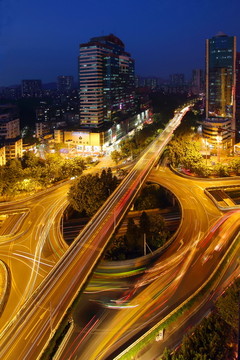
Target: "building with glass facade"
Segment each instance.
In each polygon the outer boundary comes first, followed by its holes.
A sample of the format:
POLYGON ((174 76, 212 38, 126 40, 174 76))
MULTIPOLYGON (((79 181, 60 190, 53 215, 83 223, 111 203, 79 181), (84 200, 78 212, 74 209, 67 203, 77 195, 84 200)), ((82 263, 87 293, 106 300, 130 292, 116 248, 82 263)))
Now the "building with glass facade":
POLYGON ((235 131, 236 91, 236 37, 223 34, 218 35, 206 40, 206 119, 203 123, 203 136, 205 137, 209 144, 215 145, 221 143, 224 149, 233 146, 235 137, 235 131))
POLYGON ((79 68, 80 100, 80 124, 85 127, 92 128, 98 128, 107 122, 111 123, 121 112, 127 113, 134 109, 135 104, 134 97, 134 62, 129 53, 126 52, 123 42, 118 38, 112 34, 110 35, 92 38, 90 42, 80 45, 79 68))

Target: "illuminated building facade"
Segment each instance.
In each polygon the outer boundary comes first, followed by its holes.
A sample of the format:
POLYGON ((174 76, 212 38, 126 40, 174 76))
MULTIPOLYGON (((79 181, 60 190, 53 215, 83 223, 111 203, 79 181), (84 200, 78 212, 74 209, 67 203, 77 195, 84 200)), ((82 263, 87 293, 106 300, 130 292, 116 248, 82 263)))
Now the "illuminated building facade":
POLYGON ((117 123, 114 123, 111 127, 106 129, 102 127, 96 128, 88 128, 71 131, 72 130, 56 129, 54 131, 54 143, 64 143, 70 154, 84 153, 90 155, 95 154, 99 154, 108 151, 110 145, 121 139, 124 136, 130 133, 135 130, 137 126, 142 125, 149 117, 149 108, 139 113, 134 115, 117 123))
POLYGON ((203 123, 203 135, 209 143, 213 145, 221 142, 224 148, 233 146, 235 135, 235 119, 236 101, 235 97, 236 89, 236 37, 224 35, 223 33, 206 40, 206 119, 203 123))
POLYGON ((135 104, 134 97, 134 62, 129 53, 125 52, 125 48, 123 42, 118 38, 112 34, 107 36, 95 37, 87 43, 80 45, 79 68, 80 98, 80 124, 85 127, 92 128, 98 128, 107 122, 110 122, 122 112, 126 113, 134 109, 135 104))
POLYGON ((20 157, 22 156, 22 139, 20 135, 20 121, 18 115, 18 111, 15 105, 5 104, 7 105, 0 105, 0 147, 1 151, 0 158, 1 156, 0 165, 3 164, 8 160, 20 157))

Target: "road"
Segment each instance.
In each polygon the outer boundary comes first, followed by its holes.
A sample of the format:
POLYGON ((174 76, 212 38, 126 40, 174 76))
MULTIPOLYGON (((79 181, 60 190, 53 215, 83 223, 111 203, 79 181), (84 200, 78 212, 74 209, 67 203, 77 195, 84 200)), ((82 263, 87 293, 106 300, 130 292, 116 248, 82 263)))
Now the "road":
MULTIPOLYGON (((153 322, 161 319, 193 293, 209 278, 226 251, 235 233, 240 228, 240 210, 223 215, 203 190, 212 183, 216 186, 222 184, 222 180, 215 180, 211 182, 207 180, 191 179, 180 177, 170 171, 166 166, 152 171, 148 179, 161 184, 173 192, 179 200, 182 207, 182 223, 177 238, 174 243, 134 284, 129 285, 130 290, 123 292, 127 302, 118 299, 119 289, 107 292, 103 287, 102 308, 112 309, 107 312, 98 311, 92 314, 89 325, 79 322, 80 330, 79 334, 74 334, 78 341, 74 343, 74 338, 68 346, 63 358, 69 360, 76 357, 83 359, 112 359, 112 352, 137 334, 141 334, 153 322)), ((83 319, 86 311, 83 305, 83 312, 78 312, 78 318, 83 319)), ((229 185, 237 184, 239 180, 228 180, 229 185)), ((80 298, 81 304, 85 303, 80 298)))
MULTIPOLYGON (((34 265, 31 269, 27 287, 23 293, 21 302, 16 310, 20 309, 17 314, 2 331, 0 359, 13 359, 17 358, 28 359, 37 359, 62 319, 67 309, 73 301, 79 291, 86 282, 96 263, 101 256, 108 240, 127 210, 164 147, 171 137, 173 131, 189 108, 187 107, 177 114, 159 137, 147 150, 118 188, 111 196, 90 222, 86 226, 79 236, 37 288, 33 294, 29 297, 33 290, 33 284, 36 284, 36 276, 39 272, 39 258, 44 247, 51 225, 50 217, 54 214, 52 220, 59 214, 59 210, 50 208, 46 216, 46 227, 44 221, 39 224, 34 222, 35 227, 32 231, 32 244, 35 248, 34 252, 34 265)), ((60 197, 58 207, 63 207, 65 201, 60 197)), ((19 282, 23 282, 24 273, 19 273, 19 282)))
POLYGON ((57 227, 56 216, 66 205, 66 195, 70 184, 66 185, 47 191, 45 196, 45 192, 23 201, 9 204, 1 204, 0 209, 1 213, 6 212, 13 215, 9 216, 9 222, 11 225, 13 220, 18 219, 15 223, 10 234, 0 236, 0 246, 1 260, 3 260, 10 270, 10 293, 3 313, 0 319, 0 323, 1 333, 7 323, 10 322, 33 292, 46 276, 66 250, 67 246, 56 238, 57 231, 51 236, 51 229, 57 227))

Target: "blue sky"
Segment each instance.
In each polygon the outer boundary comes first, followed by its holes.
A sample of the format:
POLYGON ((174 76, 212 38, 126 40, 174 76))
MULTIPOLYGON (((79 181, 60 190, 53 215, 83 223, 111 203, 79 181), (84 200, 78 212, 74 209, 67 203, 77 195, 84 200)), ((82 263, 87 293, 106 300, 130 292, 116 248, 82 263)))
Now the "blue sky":
POLYGON ((237 35, 238 48, 240 52, 240 0, 234 0, 145 0, 40 0, 0 0, 0 86, 6 86, 20 83, 22 79, 42 79, 44 83, 56 81, 57 75, 73 75, 77 82, 77 59, 79 52, 79 44, 89 41, 90 37, 105 35, 112 33, 119 37, 124 43, 126 50, 130 52, 135 61, 136 74, 166 78, 172 73, 185 73, 189 78, 193 68, 204 68, 205 46, 205 39, 214 36, 220 31, 230 35, 237 35))

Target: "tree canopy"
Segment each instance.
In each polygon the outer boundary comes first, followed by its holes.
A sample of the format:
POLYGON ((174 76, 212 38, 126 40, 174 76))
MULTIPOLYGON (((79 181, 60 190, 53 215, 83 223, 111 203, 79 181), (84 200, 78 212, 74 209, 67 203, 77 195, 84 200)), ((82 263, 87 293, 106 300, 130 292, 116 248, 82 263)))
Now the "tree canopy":
POLYGON ((115 189, 117 185, 117 177, 113 176, 110 167, 106 172, 104 169, 99 177, 99 174, 93 175, 90 174, 84 175, 77 179, 71 187, 68 194, 68 198, 71 206, 77 211, 86 213, 87 216, 91 216, 95 214, 99 207, 105 202, 107 198, 115 189))

